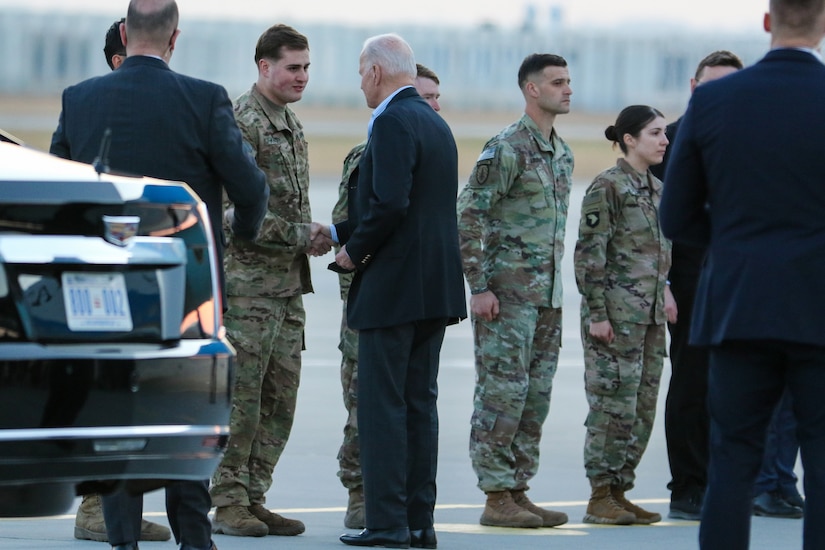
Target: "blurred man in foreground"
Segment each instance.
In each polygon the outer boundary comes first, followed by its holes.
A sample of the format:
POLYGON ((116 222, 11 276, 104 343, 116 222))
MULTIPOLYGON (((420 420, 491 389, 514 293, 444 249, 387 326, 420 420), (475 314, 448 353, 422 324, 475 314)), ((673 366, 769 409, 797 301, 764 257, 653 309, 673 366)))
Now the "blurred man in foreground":
POLYGON ((825 34, 825 0, 771 0, 763 25, 771 34, 771 50, 755 65, 695 89, 682 121, 666 173, 660 220, 665 234, 674 240, 708 248, 697 290, 690 344, 710 346, 708 390, 711 432, 708 484, 701 515, 700 548, 705 549, 745 550, 749 545, 753 486, 762 462, 768 423, 786 387, 791 392, 805 474, 804 549, 825 549, 825 408, 821 407, 825 383, 825 336, 820 321, 825 305, 825 294, 812 287, 825 278, 825 186, 821 185, 825 167, 821 133, 825 123, 825 66, 817 49, 825 34))

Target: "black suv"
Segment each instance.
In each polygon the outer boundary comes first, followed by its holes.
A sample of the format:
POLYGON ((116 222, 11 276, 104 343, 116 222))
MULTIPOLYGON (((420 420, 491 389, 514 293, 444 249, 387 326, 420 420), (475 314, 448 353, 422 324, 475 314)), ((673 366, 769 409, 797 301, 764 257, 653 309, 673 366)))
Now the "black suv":
POLYGON ((234 351, 224 336, 216 255, 205 204, 183 183, 99 174, 90 166, 56 158, 0 139, 0 480, 0 516, 47 515, 67 511, 77 493, 104 492, 125 484, 128 491, 155 486, 160 479, 204 479, 211 476, 228 441, 234 351))

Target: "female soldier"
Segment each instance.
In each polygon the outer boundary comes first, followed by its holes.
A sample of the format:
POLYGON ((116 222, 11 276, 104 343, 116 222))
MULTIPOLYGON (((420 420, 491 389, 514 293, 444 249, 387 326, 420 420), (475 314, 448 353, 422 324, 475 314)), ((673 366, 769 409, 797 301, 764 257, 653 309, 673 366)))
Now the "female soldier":
POLYGON ((676 306, 666 280, 671 261, 670 244, 661 233, 658 221, 658 207, 662 184, 649 170, 649 166, 661 163, 668 143, 663 115, 653 107, 634 105, 622 110, 615 124, 605 129, 605 137, 620 147, 624 155, 615 166, 598 175, 588 189, 583 200, 579 234, 574 257, 577 285, 583 297, 581 311, 586 393, 590 409, 586 422, 587 431, 584 452, 585 470, 593 490, 583 522, 617 524, 660 522, 660 514, 644 510, 627 500, 623 495, 634 486, 635 472, 649 440, 654 419, 665 350, 665 321, 676 322, 676 306))

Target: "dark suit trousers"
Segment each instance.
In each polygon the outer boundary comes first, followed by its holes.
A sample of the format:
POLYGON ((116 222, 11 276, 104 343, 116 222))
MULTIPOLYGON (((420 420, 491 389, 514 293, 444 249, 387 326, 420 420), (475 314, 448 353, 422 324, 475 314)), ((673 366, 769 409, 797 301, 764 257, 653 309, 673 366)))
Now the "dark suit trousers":
POLYGON ((108 538, 112 546, 139 542, 143 509, 143 495, 132 495, 123 490, 102 496, 102 509, 108 538))
MULTIPOLYGON (((169 524, 176 541, 186 550, 207 550, 211 548, 211 524, 208 517, 208 513, 211 507, 211 500, 208 490, 209 480, 200 481, 175 481, 166 486, 166 507, 169 524)), ((110 543, 114 545, 131 543, 139 541, 143 506, 143 495, 131 495, 123 490, 103 497, 103 510, 107 533, 110 543)))
POLYGON ((366 527, 370 529, 420 529, 432 527, 435 502, 438 443, 437 380, 439 357, 446 326, 446 319, 413 322, 391 327, 359 331, 358 390, 358 421, 365 500, 366 527))
POLYGON ((711 440, 708 482, 702 513, 699 537, 701 550, 747 550, 749 543, 753 487, 762 462, 767 428, 775 408, 786 387, 792 394, 794 413, 798 421, 798 436, 804 470, 805 514, 803 533, 803 549, 820 550, 825 547, 825 408, 821 405, 825 390, 825 347, 773 341, 733 341, 711 348, 709 379, 709 405, 711 417, 711 440))
POLYGON ((671 288, 678 307, 678 323, 668 325, 671 338, 670 349, 670 359, 672 370, 666 401, 665 414, 665 430, 668 456, 671 473, 671 481, 667 486, 672 492, 671 501, 689 498, 696 491, 704 491, 707 481, 707 472, 710 420, 707 408, 707 384, 709 357, 707 349, 689 345, 689 332, 695 295, 696 279, 692 277, 681 279, 673 278, 671 288))

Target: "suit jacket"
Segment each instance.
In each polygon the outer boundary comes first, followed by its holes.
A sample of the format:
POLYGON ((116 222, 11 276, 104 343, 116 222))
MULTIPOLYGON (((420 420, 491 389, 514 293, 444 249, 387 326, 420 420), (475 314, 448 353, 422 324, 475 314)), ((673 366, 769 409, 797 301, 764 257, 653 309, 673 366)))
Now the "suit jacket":
POLYGON ((660 208, 661 223, 666 235, 675 240, 709 247, 697 290, 691 332, 692 344, 711 345, 730 340, 776 340, 825 346, 825 333, 819 321, 825 308, 825 293, 817 286, 825 280, 825 142, 821 134, 825 121, 825 66, 810 53, 791 49, 772 50, 756 65, 696 88, 682 120, 666 173, 663 197, 660 208))
POLYGON ((68 88, 63 93, 61 119, 52 139, 50 153, 89 164, 97 157, 105 129, 110 128, 112 133, 108 164, 113 171, 186 182, 206 203, 220 258, 225 241, 222 230, 222 192, 224 188, 235 206, 235 221, 233 232, 240 238, 253 239, 266 212, 268 193, 265 177, 250 156, 244 152, 241 135, 235 122, 231 103, 224 88, 216 84, 175 73, 160 59, 147 56, 131 56, 126 59, 120 68, 103 76, 90 79, 68 88))
POLYGON ((361 329, 388 327, 424 319, 449 318, 455 320, 466 317, 466 305, 457 229, 456 201, 458 181, 456 144, 448 125, 411 87, 398 93, 373 123, 372 133, 358 167, 357 181, 349 187, 348 220, 335 225, 340 241, 344 244, 357 269, 348 297, 347 322, 352 328, 361 329))

